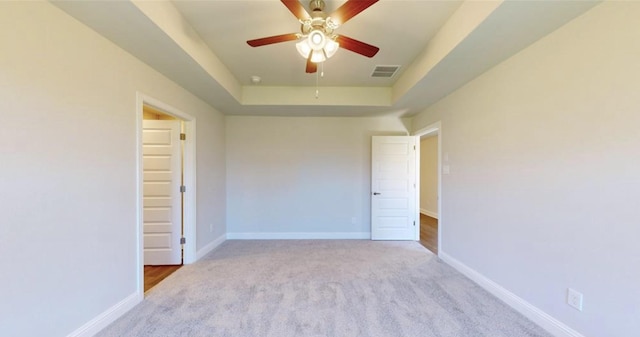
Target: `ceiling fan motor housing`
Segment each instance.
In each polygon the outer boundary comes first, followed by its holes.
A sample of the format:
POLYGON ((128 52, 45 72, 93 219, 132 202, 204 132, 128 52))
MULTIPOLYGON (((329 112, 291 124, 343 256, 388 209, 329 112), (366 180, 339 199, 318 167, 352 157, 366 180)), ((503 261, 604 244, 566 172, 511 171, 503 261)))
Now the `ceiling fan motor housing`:
POLYGON ((312 12, 323 11, 324 11, 325 5, 324 1, 322 0, 311 0, 309 3, 309 8, 310 8, 312 12))
POLYGON ((334 38, 333 35, 334 30, 339 26, 333 22, 329 16, 328 18, 325 12, 324 13, 325 4, 323 0, 311 0, 309 4, 311 11, 310 15, 311 17, 305 20, 301 20, 301 31, 303 36, 307 36, 312 32, 317 30, 322 32, 329 38, 334 38))

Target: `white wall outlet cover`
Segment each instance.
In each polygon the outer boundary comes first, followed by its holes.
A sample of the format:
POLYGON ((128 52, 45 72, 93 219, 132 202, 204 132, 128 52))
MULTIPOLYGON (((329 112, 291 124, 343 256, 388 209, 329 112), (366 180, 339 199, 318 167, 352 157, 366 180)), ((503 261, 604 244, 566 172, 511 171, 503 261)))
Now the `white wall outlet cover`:
POLYGON ((443 174, 450 174, 450 166, 448 165, 444 165, 442 166, 443 174))
POLYGON ((567 303, 571 306, 580 311, 584 310, 583 309, 583 294, 571 288, 568 288, 567 295, 567 303))

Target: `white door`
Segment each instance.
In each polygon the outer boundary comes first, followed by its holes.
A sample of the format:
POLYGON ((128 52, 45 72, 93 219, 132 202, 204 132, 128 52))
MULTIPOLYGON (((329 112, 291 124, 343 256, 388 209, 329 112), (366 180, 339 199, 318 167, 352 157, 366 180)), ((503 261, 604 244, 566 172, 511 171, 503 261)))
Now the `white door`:
POLYGON ((372 144, 372 240, 416 240, 416 191, 415 187, 416 175, 416 138, 408 136, 373 136, 372 144))
POLYGON ((182 233, 181 215, 182 216, 180 188, 181 182, 181 161, 180 120, 143 120, 143 205, 144 265, 174 265, 182 263, 182 254, 180 240, 182 233))

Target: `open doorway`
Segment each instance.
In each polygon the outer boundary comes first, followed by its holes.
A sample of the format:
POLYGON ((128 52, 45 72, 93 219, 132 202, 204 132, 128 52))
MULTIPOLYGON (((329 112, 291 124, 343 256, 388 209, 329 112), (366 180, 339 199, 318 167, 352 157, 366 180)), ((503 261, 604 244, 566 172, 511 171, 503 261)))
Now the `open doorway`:
POLYGON ((181 241, 183 236, 184 202, 182 191, 184 176, 183 172, 184 148, 184 123, 179 119, 149 105, 143 105, 142 153, 143 171, 143 228, 144 292, 148 291, 182 266, 183 262, 183 252, 181 241))
POLYGON ((137 98, 138 175, 137 204, 138 251, 137 255, 138 277, 138 294, 142 298, 145 291, 171 274, 182 265, 194 262, 196 258, 195 215, 196 196, 195 185, 195 118, 148 96, 138 93, 137 98))
POLYGON ((420 142, 420 205, 420 243, 435 254, 438 253, 438 165, 438 139, 437 134, 422 136, 420 142))
POLYGON ((433 253, 437 255, 441 249, 440 244, 441 231, 440 210, 440 194, 441 182, 440 169, 441 163, 440 156, 440 123, 436 123, 419 131, 415 134, 419 142, 419 160, 416 162, 418 167, 416 171, 419 177, 418 192, 418 199, 419 231, 418 235, 420 243, 433 253))

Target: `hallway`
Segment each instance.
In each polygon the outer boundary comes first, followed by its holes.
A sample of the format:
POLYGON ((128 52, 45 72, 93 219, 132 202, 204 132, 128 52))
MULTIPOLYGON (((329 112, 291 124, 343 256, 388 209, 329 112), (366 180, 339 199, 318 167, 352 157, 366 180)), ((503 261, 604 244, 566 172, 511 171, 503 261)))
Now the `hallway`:
POLYGON ((420 216, 420 242, 424 247, 428 249, 432 252, 437 255, 438 253, 438 219, 436 219, 421 213, 420 216))

